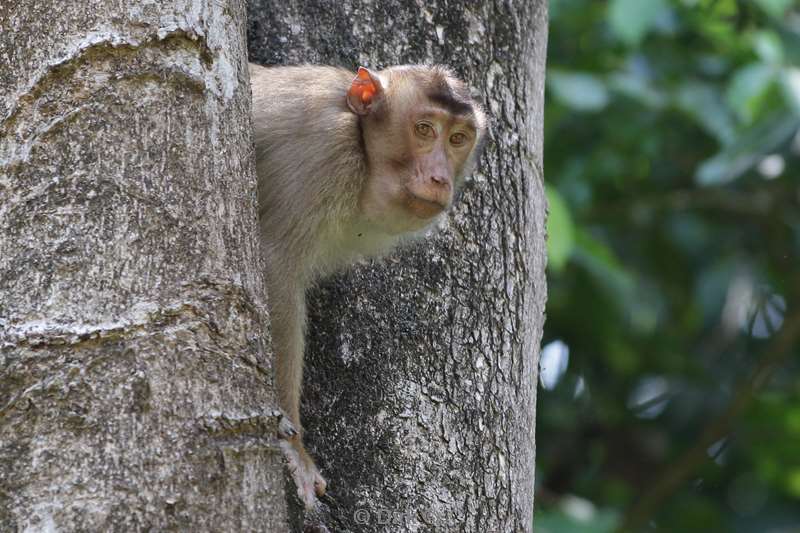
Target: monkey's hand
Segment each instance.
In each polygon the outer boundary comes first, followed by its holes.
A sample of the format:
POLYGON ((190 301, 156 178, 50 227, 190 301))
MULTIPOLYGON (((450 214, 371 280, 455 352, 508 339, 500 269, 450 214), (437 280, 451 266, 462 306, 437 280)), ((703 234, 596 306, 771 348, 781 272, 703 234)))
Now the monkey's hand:
POLYGON ((317 498, 325 494, 327 483, 320 473, 313 460, 305 449, 299 433, 285 416, 286 423, 282 420, 279 429, 279 444, 288 462, 289 470, 297 488, 297 494, 307 509, 312 510, 318 502, 317 498))

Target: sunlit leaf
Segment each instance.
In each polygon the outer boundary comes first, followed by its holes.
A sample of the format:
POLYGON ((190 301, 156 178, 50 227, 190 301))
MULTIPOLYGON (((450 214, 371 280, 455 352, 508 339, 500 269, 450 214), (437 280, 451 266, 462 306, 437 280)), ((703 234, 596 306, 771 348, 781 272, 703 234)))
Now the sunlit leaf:
POLYGON ((558 339, 549 343, 542 347, 540 355, 539 368, 539 380, 542 387, 546 390, 553 390, 561 380, 568 368, 569 360, 569 347, 562 341, 558 339))
POLYGON ((667 100, 664 94, 652 86, 642 77, 626 72, 620 72, 611 76, 608 81, 609 87, 616 91, 640 102, 650 108, 658 109, 664 106, 667 100))
POLYGON ((768 338, 781 328, 786 310, 786 300, 779 294, 773 293, 761 287, 759 293, 754 298, 749 309, 745 310, 748 314, 747 323, 742 324, 743 329, 749 330, 750 335, 756 338, 768 338))
POLYGON ((785 113, 771 116, 762 120, 752 127, 735 142, 701 164, 696 172, 695 179, 698 184, 708 186, 724 184, 736 179, 754 167, 767 155, 773 152, 783 143, 790 139, 800 127, 800 117, 785 113))
POLYGON ((764 30, 755 33, 753 39, 753 47, 761 60, 766 63, 777 64, 782 62, 784 58, 784 52, 782 40, 776 32, 764 30))
POLYGON ((608 92, 601 79, 593 75, 585 73, 558 71, 548 72, 547 81, 548 85, 554 96, 564 105, 577 111, 597 111, 602 109, 608 104, 609 98, 608 92))
POLYGON ((564 268, 574 248, 574 224, 569 209, 558 191, 554 188, 548 185, 545 190, 549 206, 547 225, 548 239, 547 243, 548 249, 548 264, 552 271, 558 272, 564 268))
POLYGON ((614 531, 619 521, 619 515, 613 511, 609 510, 602 510, 595 512, 589 520, 581 520, 562 511, 546 511, 542 510, 537 513, 534 522, 534 530, 538 533, 610 533, 614 531))
POLYGON ((795 113, 800 115, 800 68, 788 68, 781 72, 781 84, 785 97, 786 102, 795 113))
POLYGON ((789 8, 797 0, 754 0, 757 5, 772 17, 779 18, 784 16, 789 8))
POLYGON ((726 95, 728 103, 745 123, 751 123, 755 118, 761 99, 765 96, 771 85, 775 80, 775 71, 772 66, 761 63, 752 63, 742 68, 735 73, 728 88, 726 95))
POLYGON ((714 15, 726 17, 734 16, 736 14, 737 10, 736 0, 698 0, 704 10, 711 10, 714 15))
POLYGON ((656 24, 659 18, 669 11, 669 5, 663 0, 612 0, 609 6, 608 18, 612 29, 619 39, 631 46, 637 45, 656 24))
POLYGON ((786 483, 787 491, 792 495, 800 499, 800 468, 795 468, 787 472, 786 479, 786 483))

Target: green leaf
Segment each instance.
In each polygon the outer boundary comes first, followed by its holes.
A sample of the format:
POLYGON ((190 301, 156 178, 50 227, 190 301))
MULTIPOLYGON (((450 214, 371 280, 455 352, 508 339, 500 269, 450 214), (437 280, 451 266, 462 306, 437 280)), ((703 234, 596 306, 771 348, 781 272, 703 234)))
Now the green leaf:
POLYGON ((609 22, 612 29, 619 39, 631 46, 637 46, 644 37, 656 24, 660 16, 670 9, 664 0, 612 0, 608 13, 609 22))
POLYGON ((550 71, 547 77, 548 85, 557 99, 565 106, 578 111, 597 111, 602 109, 608 104, 609 98, 608 92, 603 81, 597 77, 587 73, 556 71, 550 71))
POLYGON ((780 18, 784 16, 789 8, 795 0, 755 0, 755 3, 764 11, 769 15, 775 18, 780 18))
POLYGON ((610 247, 603 242, 595 238, 586 231, 576 227, 575 236, 576 245, 574 253, 576 262, 580 264, 611 291, 616 294, 620 302, 629 302, 635 294, 636 284, 634 276, 626 270, 610 247))
POLYGON ((547 224, 548 242, 548 264, 553 271, 557 272, 562 270, 568 261, 574 247, 574 224, 568 208, 562 197, 554 187, 546 185, 546 194, 549 206, 547 224))
POLYGON ((796 114, 800 115, 800 69, 796 68, 786 68, 781 73, 781 84, 787 104, 796 114))
POLYGON ((706 11, 711 10, 711 13, 718 17, 731 17, 736 15, 737 9, 736 0, 700 0, 701 7, 706 11))
POLYGON ((614 531, 619 521, 619 517, 617 513, 611 510, 594 511, 590 519, 586 520, 581 517, 576 517, 563 510, 548 511, 540 510, 534 518, 534 528, 537 533, 610 533, 614 531))
POLYGON ((775 151, 783 143, 793 136, 800 126, 800 117, 791 114, 779 113, 762 120, 746 132, 734 143, 701 164, 695 176, 695 180, 698 184, 706 186, 714 186, 723 184, 733 181, 758 164, 766 155, 775 151))
POLYGON ((800 468, 796 468, 788 471, 786 477, 786 483, 787 491, 793 496, 800 499, 800 468))
POLYGON ((647 79, 643 76, 634 74, 629 72, 621 72, 613 74, 609 77, 608 82, 609 87, 617 92, 635 100, 652 109, 661 109, 665 104, 667 99, 664 94, 651 85, 647 79))
POLYGON ((755 33, 753 37, 753 48, 761 60, 766 63, 773 64, 779 64, 783 62, 784 58, 784 52, 783 43, 780 37, 776 32, 769 30, 763 30, 755 33))
POLYGON ((676 97, 676 105, 691 116, 704 130, 715 137, 721 145, 729 145, 736 137, 735 118, 729 111, 716 88, 712 85, 693 81, 689 81, 679 88, 676 97))
POLYGON ((772 66, 761 63, 752 63, 740 69, 734 74, 725 97, 729 104, 737 113, 742 121, 749 124, 755 119, 760 104, 775 79, 775 71, 772 66))

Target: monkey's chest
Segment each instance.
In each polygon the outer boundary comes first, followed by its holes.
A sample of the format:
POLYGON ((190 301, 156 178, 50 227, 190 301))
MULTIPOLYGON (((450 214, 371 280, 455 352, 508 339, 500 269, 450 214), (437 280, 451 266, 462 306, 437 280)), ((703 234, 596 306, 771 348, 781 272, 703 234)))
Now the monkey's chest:
POLYGON ((366 225, 353 223, 341 226, 334 231, 327 232, 321 236, 318 249, 316 269, 321 275, 333 272, 365 258, 380 256, 389 252, 398 242, 398 237, 388 235, 366 225))

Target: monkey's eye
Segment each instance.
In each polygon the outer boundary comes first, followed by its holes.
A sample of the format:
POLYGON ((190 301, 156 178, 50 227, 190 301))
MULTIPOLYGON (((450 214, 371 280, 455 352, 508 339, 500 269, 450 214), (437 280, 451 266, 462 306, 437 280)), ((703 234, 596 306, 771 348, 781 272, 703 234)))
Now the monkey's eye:
POLYGON ((432 125, 426 122, 418 122, 415 126, 415 132, 420 136, 424 138, 431 138, 435 137, 435 131, 432 125))
POLYGON ((468 139, 465 133, 456 133, 450 136, 450 143, 455 146, 459 146, 464 145, 468 139))

